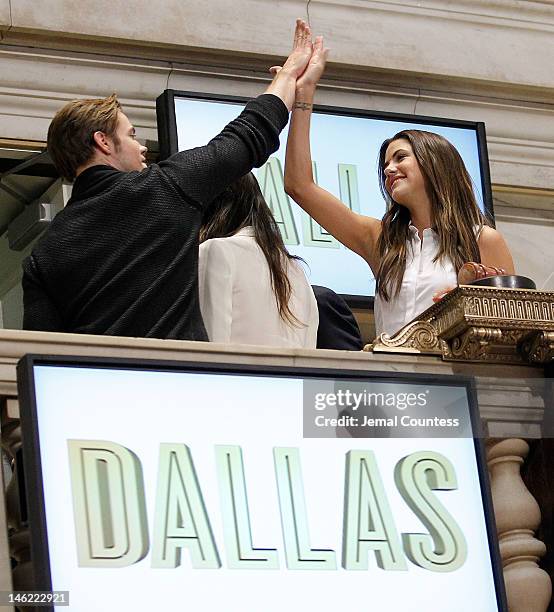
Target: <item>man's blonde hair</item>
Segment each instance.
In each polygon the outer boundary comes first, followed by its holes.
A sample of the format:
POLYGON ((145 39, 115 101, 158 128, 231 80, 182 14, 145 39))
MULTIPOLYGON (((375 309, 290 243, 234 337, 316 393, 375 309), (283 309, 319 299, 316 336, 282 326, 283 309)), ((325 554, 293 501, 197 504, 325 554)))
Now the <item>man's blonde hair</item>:
POLYGON ((75 100, 68 103, 60 110, 56 114, 49 127, 47 141, 48 150, 56 168, 62 177, 69 181, 75 180, 77 169, 91 159, 94 153, 94 132, 100 131, 112 137, 117 145, 116 130, 118 116, 121 106, 115 94, 106 98, 75 100))

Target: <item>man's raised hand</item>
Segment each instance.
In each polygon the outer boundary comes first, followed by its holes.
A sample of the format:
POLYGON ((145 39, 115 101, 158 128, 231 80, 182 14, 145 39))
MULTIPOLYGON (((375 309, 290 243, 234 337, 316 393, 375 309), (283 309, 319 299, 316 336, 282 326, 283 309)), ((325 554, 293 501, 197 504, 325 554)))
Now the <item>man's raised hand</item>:
MULTIPOLYGON (((301 90, 314 89, 319 81, 324 71, 329 51, 324 45, 324 41, 323 36, 317 36, 313 44, 310 57, 305 70, 297 80, 296 85, 297 90, 301 90)), ((277 75, 284 68, 280 66, 272 66, 269 70, 273 75, 277 75)), ((295 45, 296 43, 296 35, 295 37, 295 45)))
POLYGON ((278 96, 282 100, 290 111, 295 100, 297 79, 304 73, 312 55, 313 48, 310 29, 307 23, 303 20, 297 18, 292 51, 282 67, 276 66, 270 69, 275 78, 265 92, 278 96))
POLYGON ((312 39, 310 27, 303 19, 297 19, 296 24, 293 43, 293 48, 291 53, 283 65, 283 70, 289 73, 297 79, 303 74, 312 56, 312 39))
POLYGON ((315 88, 321 77, 324 71, 329 50, 324 45, 323 36, 317 36, 313 45, 313 50, 307 66, 304 72, 297 81, 297 89, 315 88))

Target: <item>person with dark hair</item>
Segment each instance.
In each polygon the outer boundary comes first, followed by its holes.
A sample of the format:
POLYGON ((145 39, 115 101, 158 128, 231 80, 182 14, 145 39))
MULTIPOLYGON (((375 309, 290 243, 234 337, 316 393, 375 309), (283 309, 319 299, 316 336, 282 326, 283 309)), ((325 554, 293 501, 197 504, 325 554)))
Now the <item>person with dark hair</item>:
MULTIPOLYGON (((457 284, 457 273, 465 263, 471 261, 498 268, 509 274, 513 273, 513 260, 501 234, 488 225, 476 202, 470 177, 458 152, 453 145, 440 135, 418 130, 403 130, 382 144, 379 157, 379 176, 382 193, 387 203, 387 211, 382 220, 361 215, 352 211, 334 196, 316 184, 313 179, 309 141, 310 119, 314 92, 325 66, 327 52, 318 36, 309 66, 297 84, 297 98, 288 137, 285 174, 285 190, 302 208, 339 241, 365 259, 376 277, 375 317, 377 333, 393 334, 431 305, 434 297, 457 284)), ((279 67, 273 67, 272 72, 278 72, 279 67)))
POLYGON ((319 320, 316 348, 359 351, 363 349, 363 342, 358 324, 350 308, 343 298, 331 289, 322 286, 312 285, 318 308, 319 320))
POLYGON ((254 344, 294 348, 315 348, 318 324, 318 312, 315 297, 296 256, 290 255, 286 249, 277 224, 263 196, 257 181, 252 173, 248 173, 229 187, 211 202, 206 210, 200 232, 199 276, 200 307, 210 341, 237 344, 254 344))
POLYGON ((24 329, 34 330, 197 340, 208 340, 201 317, 198 299, 198 235, 202 214, 207 204, 231 183, 254 167, 261 166, 279 145, 279 134, 286 124, 295 98, 295 82, 305 69, 312 52, 311 31, 304 21, 297 20, 293 49, 286 62, 282 75, 277 75, 264 94, 248 103, 242 113, 205 146, 178 153, 159 163, 145 167, 146 148, 137 141, 134 128, 115 97, 70 102, 55 115, 48 133, 48 149, 61 176, 74 183, 72 196, 66 207, 56 216, 46 233, 23 264, 24 329))

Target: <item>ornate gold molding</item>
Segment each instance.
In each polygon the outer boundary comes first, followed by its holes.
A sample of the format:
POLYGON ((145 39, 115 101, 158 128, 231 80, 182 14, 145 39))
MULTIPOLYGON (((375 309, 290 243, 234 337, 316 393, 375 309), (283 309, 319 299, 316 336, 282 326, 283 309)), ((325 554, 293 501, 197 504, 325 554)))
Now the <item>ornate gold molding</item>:
POLYGON ((543 364, 554 360, 554 293, 534 290, 492 288, 462 285, 450 293, 438 303, 432 306, 392 337, 383 334, 365 349, 377 352, 394 352, 440 354, 446 360, 480 361, 502 363, 524 363, 543 364))
POLYGON ((391 337, 387 334, 383 333, 375 340, 373 344, 369 344, 364 347, 364 351, 383 352, 411 353, 442 354, 440 345, 440 341, 432 324, 426 321, 422 321, 416 320, 403 328, 396 334, 391 337))
POLYGON ((543 331, 533 335, 522 343, 521 349, 523 354, 529 362, 542 364, 554 360, 554 332, 545 332, 543 331))

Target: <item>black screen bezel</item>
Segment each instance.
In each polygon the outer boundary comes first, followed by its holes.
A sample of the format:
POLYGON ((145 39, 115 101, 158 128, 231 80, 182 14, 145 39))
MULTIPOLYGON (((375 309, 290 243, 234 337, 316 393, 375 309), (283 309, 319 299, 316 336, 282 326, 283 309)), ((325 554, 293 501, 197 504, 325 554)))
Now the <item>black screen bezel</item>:
MULTIPOLYGON (((415 115, 332 106, 320 105, 314 105, 313 111, 333 115, 378 119, 401 122, 406 122, 457 128, 472 129, 476 131, 481 175, 481 184, 485 214, 494 227, 494 213, 489 161, 485 126, 484 122, 477 122, 420 115, 415 115)), ((245 104, 252 98, 212 93, 167 89, 156 99, 156 107, 160 153, 160 159, 164 159, 178 152, 178 144, 175 105, 175 98, 183 98, 224 103, 239 104, 245 104)), ((374 296, 341 294, 351 308, 373 309, 374 301, 374 296)))
POLYGON ((356 370, 338 370, 323 368, 241 365, 221 363, 152 360, 138 359, 41 355, 25 355, 17 365, 19 399, 25 475, 25 500, 28 508, 32 566, 33 572, 32 589, 42 591, 52 591, 47 526, 40 449, 40 433, 38 429, 36 396, 34 382, 34 365, 42 365, 99 368, 113 368, 139 370, 219 373, 235 375, 248 375, 307 378, 317 378, 328 377, 334 380, 364 380, 377 378, 383 382, 403 381, 431 385, 461 386, 466 389, 472 428, 476 461, 478 473, 498 608, 498 612, 508 612, 493 508, 483 438, 474 434, 481 431, 474 378, 457 375, 445 375, 387 372, 363 372, 356 370))

